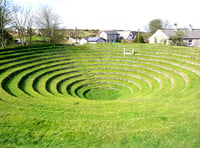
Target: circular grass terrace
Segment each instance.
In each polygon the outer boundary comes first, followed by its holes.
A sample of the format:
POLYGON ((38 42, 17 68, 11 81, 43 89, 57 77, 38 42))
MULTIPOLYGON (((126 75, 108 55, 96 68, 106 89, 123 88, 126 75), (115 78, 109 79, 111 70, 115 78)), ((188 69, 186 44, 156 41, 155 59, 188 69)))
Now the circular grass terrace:
POLYGON ((100 44, 96 45, 74 46, 53 46, 36 48, 20 49, 6 49, 0 50, 0 101, 2 108, 1 123, 5 126, 1 126, 0 140, 0 144, 7 146, 31 146, 35 145, 40 146, 81 146, 98 147, 99 145, 111 147, 143 146, 148 147, 172 147, 176 144, 183 146, 199 146, 200 144, 198 137, 200 129, 199 124, 200 107, 199 103, 200 95, 200 48, 194 48, 176 47, 159 45, 137 44, 100 44), (131 51, 133 47, 137 53, 134 55, 123 55, 124 48, 131 51), (26 134, 25 130, 30 131, 30 135, 26 134), (41 135, 37 133, 42 129, 41 135), (53 139, 51 135, 57 135, 53 139), (36 127, 35 120, 38 121, 36 127), (11 136, 14 131, 15 136, 11 136), (37 134, 34 138, 33 133, 37 134))

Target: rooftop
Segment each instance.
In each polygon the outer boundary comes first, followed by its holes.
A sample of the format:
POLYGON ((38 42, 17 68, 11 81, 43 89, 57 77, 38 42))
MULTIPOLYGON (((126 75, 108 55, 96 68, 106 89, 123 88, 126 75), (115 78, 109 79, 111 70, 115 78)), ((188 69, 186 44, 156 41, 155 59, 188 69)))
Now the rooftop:
POLYGON ((89 42, 96 42, 100 39, 103 39, 99 37, 86 37, 88 38, 84 38, 89 42))
POLYGON ((191 39, 195 39, 193 38, 198 39, 200 39, 200 29, 191 29, 181 28, 176 30, 172 29, 169 29, 161 30, 163 33, 169 37, 174 36, 176 35, 176 31, 180 31, 184 33, 185 37, 186 38, 191 39))

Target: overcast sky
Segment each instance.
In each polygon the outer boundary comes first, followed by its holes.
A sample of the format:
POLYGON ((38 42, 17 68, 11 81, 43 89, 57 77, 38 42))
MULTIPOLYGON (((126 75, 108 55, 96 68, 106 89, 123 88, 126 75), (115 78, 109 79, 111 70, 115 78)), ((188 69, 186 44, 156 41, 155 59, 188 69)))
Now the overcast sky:
POLYGON ((66 28, 75 28, 75 26, 81 29, 112 29, 135 30, 144 30, 150 21, 158 18, 164 20, 168 20, 172 24, 177 23, 179 27, 186 27, 190 24, 195 28, 200 28, 200 11, 199 0, 190 0, 186 1, 180 0, 13 0, 14 3, 29 7, 31 6, 34 11, 41 6, 39 5, 47 5, 53 9, 63 20, 63 26, 66 28))

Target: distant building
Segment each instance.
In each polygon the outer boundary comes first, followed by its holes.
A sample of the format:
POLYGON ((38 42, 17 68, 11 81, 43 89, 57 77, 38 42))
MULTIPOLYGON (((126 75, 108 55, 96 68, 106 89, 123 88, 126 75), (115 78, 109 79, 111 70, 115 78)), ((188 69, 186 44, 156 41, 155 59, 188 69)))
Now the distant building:
POLYGON ((85 37, 87 38, 82 38, 80 41, 81 46, 82 45, 86 43, 104 43, 107 41, 105 39, 98 37, 85 37))
POLYGON ((73 43, 74 44, 81 42, 78 40, 79 39, 69 38, 69 42, 73 43))
POLYGON ((24 44, 28 41, 25 39, 16 38, 15 41, 15 43, 20 44, 24 44))
POLYGON ((80 44, 91 43, 101 43, 99 42, 103 43, 107 42, 108 43, 113 43, 118 42, 123 39, 127 41, 132 40, 137 36, 135 35, 130 31, 118 30, 120 31, 116 30, 112 30, 114 31, 100 31, 97 36, 98 37, 91 37, 83 38, 80 40, 80 44))
POLYGON ((122 39, 126 40, 127 41, 135 39, 136 35, 137 34, 133 34, 131 31, 121 30, 122 31, 117 31, 119 35, 119 38, 122 39))
POLYGON ((42 34, 40 30, 37 29, 33 32, 37 35, 38 35, 42 34))
POLYGON ((151 44, 158 43, 165 44, 169 45, 173 43, 172 42, 171 37, 176 35, 176 31, 180 31, 184 33, 184 35, 185 35, 183 40, 184 44, 186 44, 188 46, 200 47, 200 29, 193 29, 191 25, 190 28, 177 29, 176 25, 174 29, 168 29, 162 30, 160 29, 155 32, 149 39, 149 43, 153 43, 151 44))
POLYGON ((106 42, 112 42, 110 43, 114 42, 118 42, 119 36, 119 35, 117 31, 103 31, 100 33, 100 37, 106 40, 106 42))
POLYGON ((123 39, 127 41, 134 39, 136 35, 134 35, 131 31, 121 30, 115 30, 113 31, 103 31, 99 32, 98 36, 106 40, 106 42, 112 42, 110 43, 114 42, 117 42, 123 39))

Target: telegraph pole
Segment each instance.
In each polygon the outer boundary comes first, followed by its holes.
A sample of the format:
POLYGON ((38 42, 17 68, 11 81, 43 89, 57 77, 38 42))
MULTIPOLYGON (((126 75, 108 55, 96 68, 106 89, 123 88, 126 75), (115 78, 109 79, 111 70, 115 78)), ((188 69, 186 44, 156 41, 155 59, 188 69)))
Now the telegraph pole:
POLYGON ((2 28, 1 32, 1 36, 2 48, 4 48, 4 32, 3 19, 3 14, 1 17, 1 30, 2 28))
POLYGON ((138 42, 139 44, 139 39, 140 29, 138 29, 138 42))
POLYGON ((75 31, 76 41, 77 44, 77 35, 78 37, 77 27, 75 27, 75 31))

